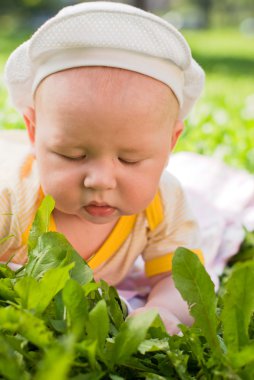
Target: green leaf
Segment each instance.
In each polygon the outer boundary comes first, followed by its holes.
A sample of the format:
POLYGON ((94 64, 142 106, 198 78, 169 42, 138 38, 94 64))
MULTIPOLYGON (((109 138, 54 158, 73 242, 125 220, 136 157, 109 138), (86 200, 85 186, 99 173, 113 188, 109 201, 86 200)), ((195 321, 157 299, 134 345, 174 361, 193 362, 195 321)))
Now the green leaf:
POLYGON ((67 332, 67 325, 66 320, 59 320, 53 319, 49 319, 49 321, 54 330, 59 333, 64 334, 67 332))
POLYGON ((70 380, 99 380, 105 377, 105 373, 100 371, 101 372, 95 371, 91 371, 91 372, 84 374, 80 374, 74 377, 70 377, 70 380))
POLYGON ((103 359, 103 353, 107 336, 108 336, 109 328, 109 320, 106 303, 105 300, 100 300, 96 305, 90 312, 89 315, 89 323, 87 324, 87 328, 88 338, 93 341, 97 341, 97 349, 102 359, 103 359))
POLYGON ((253 286, 254 282, 254 261, 248 261, 246 262, 237 264, 233 269, 231 275, 226 282, 225 287, 226 292, 222 298, 223 308, 221 318, 223 325, 224 338, 229 352, 231 353, 240 351, 244 346, 249 344, 250 341, 248 332, 250 321, 254 311, 254 290, 253 286))
POLYGON ((61 340, 55 341, 53 346, 47 350, 45 355, 41 362, 39 363, 37 372, 33 378, 35 380, 63 380, 68 379, 68 374, 71 368, 74 357, 74 341, 73 336, 64 336, 61 340))
POLYGON ((230 353, 229 356, 233 367, 236 368, 240 368, 245 366, 251 363, 254 365, 254 342, 252 342, 252 343, 242 348, 239 352, 235 353, 230 353))
POLYGON ((43 233, 48 232, 49 229, 50 217, 55 205, 55 202, 53 198, 49 195, 45 196, 45 197, 41 203, 40 207, 38 209, 34 220, 29 234, 28 245, 28 251, 30 254, 30 251, 34 249, 37 244, 39 238, 43 233))
POLYGON ((2 300, 15 301, 16 295, 16 294, 13 288, 13 283, 11 279, 9 278, 2 278, 4 279, 0 279, 0 299, 2 300))
POLYGON ((141 354, 145 355, 147 352, 162 351, 167 351, 169 348, 168 340, 166 339, 148 339, 150 340, 145 340, 139 345, 138 350, 141 354))
POLYGON ((11 306, 4 308, 0 308, 0 331, 10 331, 8 332, 18 333, 36 346, 42 348, 47 347, 50 343, 53 337, 52 333, 46 326, 44 321, 29 313, 23 310, 16 309, 11 306))
POLYGON ((136 357, 136 355, 132 355, 129 359, 124 361, 124 363, 122 367, 116 365, 116 370, 117 372, 117 368, 127 368, 129 373, 133 373, 134 371, 135 375, 137 371, 144 372, 150 372, 154 371, 155 373, 158 369, 158 365, 157 367, 151 360, 152 356, 145 357, 139 358, 141 357, 136 357))
POLYGON ((250 322, 249 329, 249 335, 250 339, 252 339, 253 341, 254 337, 254 312, 253 314, 250 322))
POLYGON ((145 380, 167 380, 169 379, 163 376, 158 375, 153 373, 144 373, 145 377, 146 375, 145 380))
POLYGON ((54 208, 55 203, 52 197, 48 195, 43 200, 37 212, 30 232, 28 244, 28 263, 19 273, 21 276, 30 275, 36 278, 42 277, 45 272, 52 268, 58 267, 64 260, 66 264, 74 261, 76 264, 71 273, 71 277, 77 280, 79 283, 84 284, 93 280, 93 273, 91 269, 74 249, 64 236, 56 232, 48 232, 50 216, 54 208))
POLYGON ((146 337, 148 331, 151 325, 152 325, 158 314, 155 310, 152 309, 147 311, 128 318, 121 326, 120 330, 115 339, 115 342, 111 352, 111 365, 122 363, 130 358, 132 354, 136 353, 139 346, 146 337))
POLYGON ((36 346, 41 348, 45 348, 52 343, 53 334, 52 333, 46 326, 44 321, 43 320, 32 315, 32 314, 21 311, 20 325, 18 329, 17 330, 18 333, 25 337, 28 341, 32 343, 36 346))
POLYGON ((97 341, 93 340, 94 341, 88 340, 87 339, 80 342, 78 342, 75 347, 77 351, 78 352, 84 357, 88 359, 89 364, 91 368, 91 372, 96 371, 96 372, 101 371, 101 368, 99 363, 97 360, 97 341))
POLYGON ((102 292, 102 296, 106 301, 110 318, 117 330, 119 330, 120 327, 124 321, 124 312, 122 308, 122 304, 117 291, 114 287, 109 286, 105 281, 101 280, 100 283, 100 288, 102 292))
MULTIPOLYGON (((184 347, 184 352, 186 352, 190 360, 190 356, 197 361, 197 365, 203 367, 201 366, 206 365, 207 358, 205 356, 206 353, 208 348, 207 346, 207 342, 205 341, 201 335, 201 330, 192 326, 193 327, 188 327, 184 325, 180 325, 181 330, 183 334, 183 336, 179 337, 178 345, 180 343, 180 347, 184 347)), ((174 343, 171 339, 169 342, 171 347, 171 349, 175 350, 174 343)))
POLYGON ((0 330, 4 330, 3 331, 7 330, 11 332, 16 332, 20 324, 20 311, 11 306, 7 306, 9 307, 1 308, 0 309, 0 330))
POLYGON ((221 352, 219 341, 217 335, 217 325, 218 325, 216 313, 216 305, 217 303, 214 289, 214 285, 205 269, 196 255, 192 252, 184 248, 178 248, 175 253, 173 259, 173 263, 172 274, 175 285, 181 294, 183 298, 188 304, 190 310, 190 314, 194 317, 196 326, 200 328, 203 334, 206 338, 210 346, 216 354, 220 354, 221 352))
POLYGON ((239 380, 253 380, 254 378, 254 362, 251 362, 251 363, 245 366, 240 370, 237 372, 239 376, 239 380))
POLYGON ((22 308, 30 310, 36 310, 41 301, 41 296, 42 296, 40 288, 40 284, 37 280, 32 277, 26 277, 19 279, 19 280, 15 285, 15 289, 16 293, 19 297, 17 301, 21 306, 22 308))
POLYGON ((100 282, 89 282, 82 286, 85 296, 88 297, 90 294, 91 293, 96 291, 97 293, 100 286, 100 282))
POLYGON ((62 297, 62 292, 58 292, 60 293, 57 293, 54 299, 54 316, 56 320, 63 320, 65 317, 66 310, 62 297))
POLYGON ((19 301, 21 305, 24 309, 33 310, 38 314, 43 313, 56 294, 64 287, 69 278, 69 273, 75 264, 73 263, 66 266, 53 269, 46 272, 43 278, 39 281, 34 278, 29 276, 19 279, 15 285, 14 289, 20 298, 19 301))
POLYGON ((60 267, 48 270, 40 281, 40 285, 41 297, 43 298, 37 308, 38 312, 41 313, 47 308, 49 304, 58 292, 64 288, 70 277, 70 273, 76 263, 71 262, 70 264, 60 267))
POLYGON ((0 278, 14 278, 15 276, 15 271, 14 271, 7 266, 9 265, 4 264, 0 264, 0 278))
POLYGON ((25 268, 25 272, 21 275, 29 275, 36 278, 42 277, 44 273, 50 269, 69 264, 73 262, 76 264, 70 273, 70 276, 82 285, 93 280, 93 272, 81 257, 74 249, 63 235, 56 232, 47 232, 38 237, 37 245, 30 254, 28 262, 25 268))
POLYGON ((28 373, 25 372, 25 369, 20 357, 10 343, 6 339, 4 335, 0 335, 0 377, 7 380, 16 380, 18 379, 23 380, 27 380, 31 378, 28 373))
POLYGON ((76 337, 80 337, 81 334, 84 333, 85 328, 88 318, 88 304, 87 300, 84 296, 84 293, 81 285, 71 278, 66 284, 63 290, 62 294, 63 302, 66 307, 67 313, 67 327, 70 331, 74 333, 76 337))
POLYGON ((179 350, 176 350, 172 351, 168 351, 167 354, 170 359, 171 362, 174 367, 175 370, 181 380, 191 380, 192 378, 188 373, 188 362, 189 358, 188 355, 183 355, 185 354, 181 351, 179 350))

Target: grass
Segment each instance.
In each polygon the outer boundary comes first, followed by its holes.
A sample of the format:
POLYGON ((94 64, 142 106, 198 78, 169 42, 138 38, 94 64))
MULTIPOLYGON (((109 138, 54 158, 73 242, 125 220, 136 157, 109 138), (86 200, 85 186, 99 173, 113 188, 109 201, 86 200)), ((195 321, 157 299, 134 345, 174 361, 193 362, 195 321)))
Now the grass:
POLYGON ((245 168, 254 173, 254 87, 253 83, 254 71, 254 36, 250 37, 242 35, 238 31, 216 30, 198 32, 186 32, 185 36, 192 48, 193 55, 205 70, 206 74, 206 86, 202 98, 198 103, 194 111, 187 120, 185 132, 179 142, 176 151, 186 150, 208 155, 214 155, 221 158, 235 167, 245 168))
MULTIPOLYGON (((219 157, 235 167, 245 168, 254 174, 254 48, 254 36, 245 36, 234 30, 212 30, 208 31, 183 32, 191 46, 193 55, 205 70, 207 76, 206 85, 203 96, 186 122, 186 128, 177 146, 175 151, 190 151, 219 157)), ((4 86, 0 86, 0 127, 7 129, 24 127, 21 117, 11 108, 4 86)), ((24 39, 28 33, 24 33, 19 39, 6 35, 0 35, 1 52, 0 57, 0 72, 9 53, 24 39)))
POLYGON ((19 129, 24 128, 24 124, 22 118, 12 107, 10 103, 6 89, 3 82, 3 72, 5 63, 10 53, 19 45, 29 37, 29 32, 25 31, 18 33, 12 33, 14 34, 7 33, 5 34, 3 30, 0 33, 0 44, 1 48, 0 53, 0 129, 19 129))

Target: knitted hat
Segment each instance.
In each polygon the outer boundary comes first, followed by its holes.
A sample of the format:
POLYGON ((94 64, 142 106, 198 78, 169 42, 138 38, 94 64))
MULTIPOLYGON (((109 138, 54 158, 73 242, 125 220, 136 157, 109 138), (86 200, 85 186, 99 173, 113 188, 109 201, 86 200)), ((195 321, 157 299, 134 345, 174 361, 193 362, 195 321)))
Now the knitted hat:
POLYGON ((192 57, 189 46, 183 36, 171 25, 161 18, 137 8, 122 3, 104 2, 98 2, 82 3, 64 8, 55 16, 46 22, 34 33, 30 39, 22 44, 10 55, 5 68, 5 80, 13 105, 23 114, 28 107, 33 106, 33 96, 36 89, 42 79, 53 73, 74 67, 93 66, 103 66, 121 68, 137 72, 154 78, 168 85, 176 95, 180 105, 180 117, 185 118, 202 91, 204 83, 204 72, 192 57))

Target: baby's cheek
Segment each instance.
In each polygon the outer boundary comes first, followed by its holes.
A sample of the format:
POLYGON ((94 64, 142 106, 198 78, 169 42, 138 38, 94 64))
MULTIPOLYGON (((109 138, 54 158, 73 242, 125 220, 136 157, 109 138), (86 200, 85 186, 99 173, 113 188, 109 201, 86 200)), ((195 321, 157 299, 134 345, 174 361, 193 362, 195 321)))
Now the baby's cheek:
POLYGON ((130 208, 131 213, 134 214, 141 212, 151 203, 157 191, 157 186, 154 186, 148 183, 135 183, 134 179, 131 188, 130 187, 126 188, 125 195, 125 201, 126 203, 130 208))
POLYGON ((64 194, 68 192, 70 187, 71 187, 71 177, 67 175, 64 171, 62 172, 57 171, 48 169, 44 167, 40 172, 40 176, 41 184, 43 190, 45 194, 50 194, 54 197, 59 197, 64 194))

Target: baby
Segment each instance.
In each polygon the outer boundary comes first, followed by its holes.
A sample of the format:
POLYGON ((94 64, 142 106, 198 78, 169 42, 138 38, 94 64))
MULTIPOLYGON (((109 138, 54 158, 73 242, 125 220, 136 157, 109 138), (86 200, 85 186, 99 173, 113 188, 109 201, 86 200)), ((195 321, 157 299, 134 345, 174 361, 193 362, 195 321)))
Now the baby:
POLYGON ((45 194, 51 194, 57 202, 51 222, 51 229, 63 233, 81 256, 85 259, 93 270, 96 280, 103 279, 113 285, 119 284, 131 270, 138 256, 142 255, 151 289, 146 305, 134 313, 151 308, 156 308, 170 333, 175 333, 180 322, 187 323, 191 322, 186 306, 174 286, 170 275, 173 252, 180 246, 188 247, 200 256, 198 230, 180 185, 176 179, 165 170, 171 152, 183 129, 183 121, 201 92, 204 80, 203 71, 193 59, 186 41, 176 29, 161 18, 125 4, 105 2, 90 2, 64 8, 54 17, 45 23, 30 39, 15 50, 8 60, 5 71, 5 79, 13 104, 23 115, 32 149, 21 158, 7 181, 1 174, 0 191, 0 239, 11 234, 16 235, 0 244, 1 260, 6 260, 14 254, 13 262, 24 263, 27 255, 26 244, 30 226, 37 208, 45 194))

